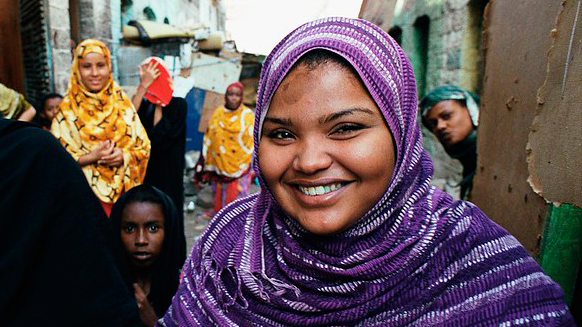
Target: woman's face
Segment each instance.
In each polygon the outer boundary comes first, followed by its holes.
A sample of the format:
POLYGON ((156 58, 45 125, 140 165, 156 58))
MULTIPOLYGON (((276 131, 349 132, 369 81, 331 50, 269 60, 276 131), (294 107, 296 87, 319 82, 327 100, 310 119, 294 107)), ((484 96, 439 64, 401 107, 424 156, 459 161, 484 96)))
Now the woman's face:
POLYGON ((96 93, 102 90, 108 82, 111 70, 107 63, 106 58, 102 54, 96 53, 87 53, 78 63, 80 72, 81 80, 84 86, 92 92, 96 93))
POLYGON ((134 266, 142 268, 149 268, 155 261, 161 252, 164 239, 164 217, 162 209, 159 204, 146 202, 133 202, 126 205, 123 211, 121 222, 121 238, 126 254, 134 266))
POLYGON ((270 190, 285 212, 307 230, 315 234, 333 234, 348 229, 375 204, 386 191, 390 182, 395 162, 395 153, 391 134, 377 106, 357 77, 347 69, 335 63, 327 63, 311 70, 301 64, 287 75, 275 93, 263 124, 259 152, 260 169, 270 190))
POLYGON ((243 90, 238 87, 229 87, 226 92, 225 97, 225 107, 229 109, 234 110, 239 108, 242 102, 243 98, 243 90))
POLYGON ((445 147, 450 147, 462 141, 470 135, 473 130, 472 121, 468 109, 456 100, 446 100, 439 102, 431 108, 426 117, 427 125, 433 133, 445 147))

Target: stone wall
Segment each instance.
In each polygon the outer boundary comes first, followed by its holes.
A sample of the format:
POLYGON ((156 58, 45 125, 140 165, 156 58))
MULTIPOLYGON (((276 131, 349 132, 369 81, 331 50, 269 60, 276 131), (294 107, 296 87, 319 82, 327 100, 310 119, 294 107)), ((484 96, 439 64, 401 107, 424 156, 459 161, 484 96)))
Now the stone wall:
POLYGON ((95 38, 105 42, 108 46, 113 42, 112 29, 112 2, 117 2, 119 1, 103 0, 80 0, 79 4, 80 38, 82 39, 95 38))
POLYGON ((54 80, 54 91, 61 94, 64 94, 68 85, 70 74, 70 67, 72 58, 70 42, 71 38, 70 30, 69 7, 69 0, 48 0, 48 6, 49 16, 48 20, 51 44, 50 44, 52 55, 52 65, 54 80))

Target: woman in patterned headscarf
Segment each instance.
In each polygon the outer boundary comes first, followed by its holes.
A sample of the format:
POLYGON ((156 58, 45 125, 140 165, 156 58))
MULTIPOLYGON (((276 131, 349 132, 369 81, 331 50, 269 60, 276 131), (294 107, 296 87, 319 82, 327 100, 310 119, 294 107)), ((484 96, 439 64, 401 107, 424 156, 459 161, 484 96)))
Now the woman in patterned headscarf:
POLYGON ((249 195, 252 178, 249 173, 253 146, 253 132, 254 112, 243 104, 243 85, 238 81, 228 86, 225 96, 225 105, 216 108, 209 122, 208 130, 204 137, 202 157, 204 162, 196 166, 197 174, 197 179, 211 181, 215 190, 214 213, 218 212, 223 207, 236 199, 249 195))
POLYGON ((93 39, 89 39, 80 43, 75 50, 71 68, 72 72, 67 92, 52 123, 51 131, 61 142, 66 149, 81 166, 90 185, 108 215, 113 205, 122 193, 142 183, 145 174, 150 152, 150 142, 130 99, 113 80, 111 69, 111 55, 104 43, 93 39))
POLYGON ((211 221, 204 234, 197 240, 183 269, 183 280, 160 326, 507 326, 520 324, 532 326, 574 326, 560 288, 541 269, 514 237, 487 218, 483 212, 469 202, 454 201, 451 196, 430 185, 433 165, 423 146, 417 118, 417 98, 414 74, 408 59, 397 43, 378 27, 366 21, 346 18, 327 18, 305 24, 285 37, 266 58, 260 77, 254 133, 255 148, 253 166, 261 183, 261 193, 234 202, 225 208, 211 221))

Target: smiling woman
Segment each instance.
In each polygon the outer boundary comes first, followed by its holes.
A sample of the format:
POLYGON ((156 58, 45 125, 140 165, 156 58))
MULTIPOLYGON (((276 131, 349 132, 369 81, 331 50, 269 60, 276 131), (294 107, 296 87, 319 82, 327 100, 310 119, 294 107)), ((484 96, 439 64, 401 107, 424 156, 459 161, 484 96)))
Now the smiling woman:
POLYGON ((194 247, 183 271, 184 279, 161 326, 504 326, 523 321, 545 326, 572 326, 573 322, 560 289, 541 269, 514 237, 488 219, 483 212, 469 202, 453 201, 451 196, 430 185, 433 165, 423 147, 417 119, 417 100, 415 80, 410 63, 398 44, 380 28, 366 21, 346 18, 327 18, 305 24, 286 36, 265 60, 260 81, 254 135, 254 169, 261 183, 261 193, 237 201, 226 207, 214 218, 194 247))
POLYGON ((111 55, 105 44, 97 40, 89 39, 80 43, 75 50, 69 87, 51 126, 51 131, 80 165, 90 185, 108 215, 114 202, 126 191, 142 182, 145 174, 150 152, 150 142, 132 103, 120 87, 114 82, 111 70, 111 55))

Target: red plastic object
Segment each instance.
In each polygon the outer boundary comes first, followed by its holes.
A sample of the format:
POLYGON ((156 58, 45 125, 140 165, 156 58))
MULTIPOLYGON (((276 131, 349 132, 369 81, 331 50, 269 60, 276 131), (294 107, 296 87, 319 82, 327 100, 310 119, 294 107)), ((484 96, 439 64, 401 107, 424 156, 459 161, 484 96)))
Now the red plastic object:
POLYGON ((146 59, 143 64, 148 64, 153 61, 158 63, 157 68, 160 72, 160 76, 156 79, 148 89, 146 93, 145 97, 149 102, 160 105, 164 107, 168 105, 172 98, 173 92, 174 91, 173 82, 167 69, 165 66, 163 59, 156 57, 151 57, 146 59))

